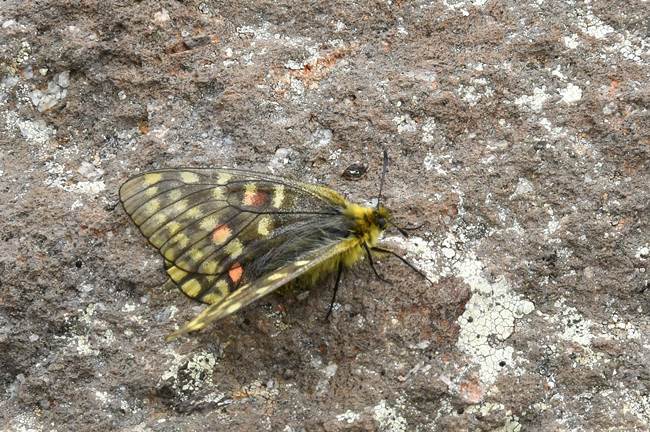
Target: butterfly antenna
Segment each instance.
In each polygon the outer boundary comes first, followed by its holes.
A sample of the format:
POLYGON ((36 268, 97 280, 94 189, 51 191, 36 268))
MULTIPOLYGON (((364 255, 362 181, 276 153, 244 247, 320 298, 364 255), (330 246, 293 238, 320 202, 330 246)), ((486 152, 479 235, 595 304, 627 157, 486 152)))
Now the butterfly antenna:
POLYGON ((379 208, 381 201, 383 191, 384 181, 387 172, 388 166, 388 153, 385 147, 383 150, 383 165, 382 172, 380 180, 380 184, 378 198, 376 208, 379 208))

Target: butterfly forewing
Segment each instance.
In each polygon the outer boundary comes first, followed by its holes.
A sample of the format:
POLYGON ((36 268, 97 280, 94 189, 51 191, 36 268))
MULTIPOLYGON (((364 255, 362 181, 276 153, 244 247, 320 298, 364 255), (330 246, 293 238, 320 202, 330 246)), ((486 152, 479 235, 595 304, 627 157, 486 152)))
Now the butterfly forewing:
MULTIPOLYGON (((130 178, 120 189, 120 198, 126 211, 141 231, 165 258, 165 268, 172 281, 189 297, 211 304, 217 303, 241 287, 255 280, 270 269, 283 265, 303 251, 303 245, 298 242, 312 241, 300 234, 311 232, 316 224, 321 224, 329 218, 338 218, 343 200, 338 194, 328 189, 253 172, 227 169, 172 169, 149 172, 130 178), (272 251, 279 245, 278 252, 272 251)), ((329 236, 340 235, 332 231, 329 236)))

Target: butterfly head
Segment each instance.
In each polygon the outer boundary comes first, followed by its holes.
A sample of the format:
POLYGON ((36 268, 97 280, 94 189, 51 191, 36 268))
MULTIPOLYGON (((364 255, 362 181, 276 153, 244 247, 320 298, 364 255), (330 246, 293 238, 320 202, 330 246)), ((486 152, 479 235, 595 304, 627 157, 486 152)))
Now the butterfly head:
POLYGON ((376 244, 379 236, 386 228, 390 220, 390 213, 388 209, 382 206, 374 207, 366 207, 355 204, 349 204, 344 212, 352 221, 351 230, 356 236, 362 238, 364 242, 370 246, 376 244))
POLYGON ((380 206, 374 209, 373 210, 369 218, 371 223, 378 227, 380 231, 384 231, 389 223, 390 217, 390 211, 385 207, 380 205, 380 206))

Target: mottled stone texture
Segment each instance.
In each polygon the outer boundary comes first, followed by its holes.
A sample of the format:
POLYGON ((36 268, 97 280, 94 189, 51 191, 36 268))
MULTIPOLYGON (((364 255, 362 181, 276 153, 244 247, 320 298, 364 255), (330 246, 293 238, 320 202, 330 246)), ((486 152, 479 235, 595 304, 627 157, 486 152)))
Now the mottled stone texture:
POLYGON ((0 335, 1 425, 11 431, 123 430, 130 431, 226 430, 259 431, 500 431, 647 430, 650 426, 649 214, 650 90, 649 17, 647 1, 447 1, 313 2, 309 5, 278 1, 8 1, 0 3, 0 335), (202 309, 175 290, 160 288, 165 280, 160 258, 135 229, 118 204, 117 188, 129 175, 155 167, 224 165, 266 171, 332 186, 354 200, 368 203, 377 193, 382 147, 389 149, 391 165, 386 181, 386 202, 403 225, 423 224, 407 241, 392 231, 385 237, 436 282, 430 286, 394 259, 381 259, 377 266, 394 284, 381 283, 364 265, 345 277, 331 321, 324 322, 332 285, 327 282, 305 294, 273 295, 197 335, 167 344, 162 337, 202 309))

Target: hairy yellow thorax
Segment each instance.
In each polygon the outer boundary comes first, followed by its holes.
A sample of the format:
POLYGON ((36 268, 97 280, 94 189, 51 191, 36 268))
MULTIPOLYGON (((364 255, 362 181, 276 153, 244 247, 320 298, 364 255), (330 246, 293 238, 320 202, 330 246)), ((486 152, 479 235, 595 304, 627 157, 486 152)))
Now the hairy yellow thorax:
POLYGON ((340 258, 346 267, 351 267, 363 258, 365 251, 364 246, 370 248, 376 245, 380 234, 384 231, 389 214, 388 210, 383 207, 375 208, 362 206, 348 202, 343 213, 352 220, 352 235, 348 240, 352 247, 340 258))
POLYGON ((353 233, 369 247, 376 245, 379 236, 385 229, 388 216, 388 210, 383 207, 376 208, 366 207, 356 204, 351 203, 344 209, 344 214, 353 221, 353 233))

